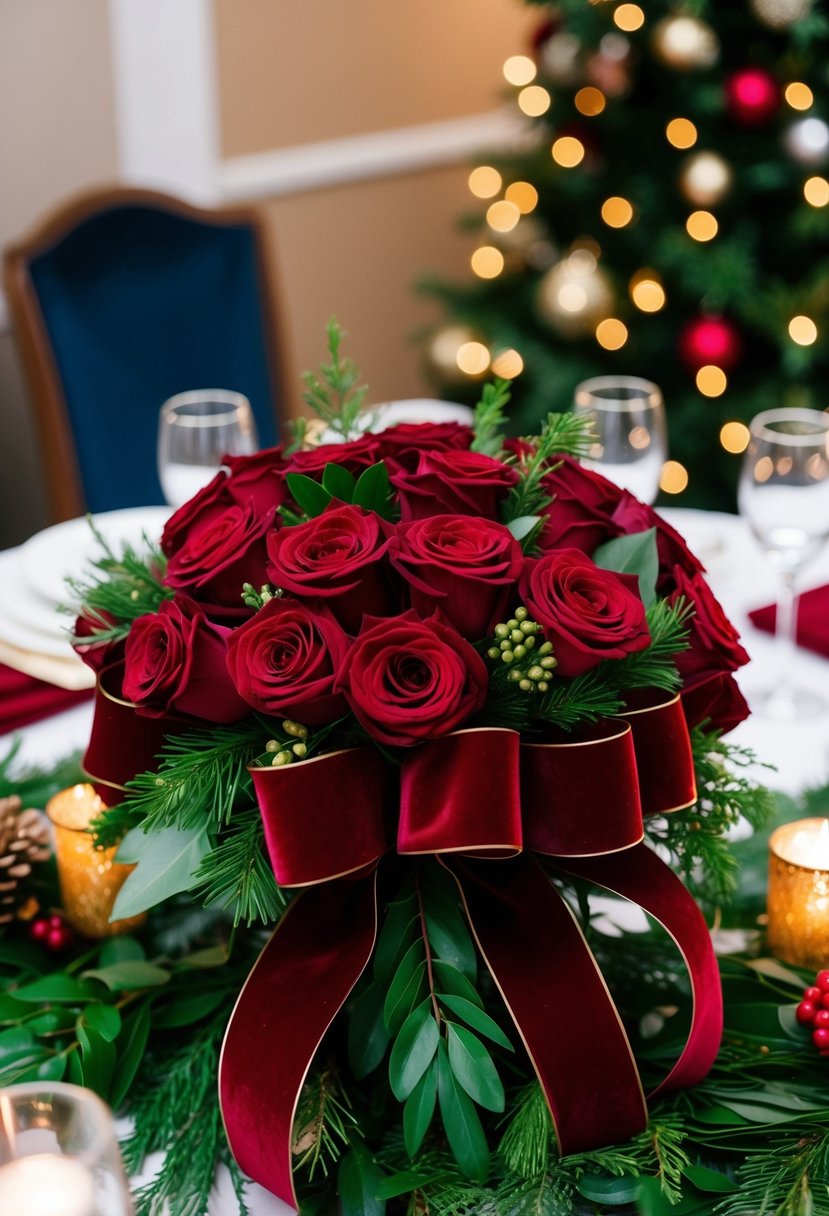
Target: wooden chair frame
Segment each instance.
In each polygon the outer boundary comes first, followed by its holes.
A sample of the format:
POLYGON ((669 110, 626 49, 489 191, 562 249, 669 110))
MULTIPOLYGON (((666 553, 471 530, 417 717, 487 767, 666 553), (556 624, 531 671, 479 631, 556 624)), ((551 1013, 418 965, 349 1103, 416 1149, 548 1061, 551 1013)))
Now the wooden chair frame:
POLYGON ((202 208, 158 191, 124 187, 113 187, 86 192, 61 205, 35 226, 29 234, 6 249, 3 259, 3 281, 35 419, 52 523, 83 515, 86 506, 74 437, 58 367, 44 318, 29 271, 30 262, 53 247, 86 220, 116 208, 142 205, 213 225, 246 225, 254 232, 269 376, 278 415, 276 419, 280 432, 287 416, 286 369, 279 302, 275 278, 275 254, 272 240, 260 210, 253 206, 202 208))

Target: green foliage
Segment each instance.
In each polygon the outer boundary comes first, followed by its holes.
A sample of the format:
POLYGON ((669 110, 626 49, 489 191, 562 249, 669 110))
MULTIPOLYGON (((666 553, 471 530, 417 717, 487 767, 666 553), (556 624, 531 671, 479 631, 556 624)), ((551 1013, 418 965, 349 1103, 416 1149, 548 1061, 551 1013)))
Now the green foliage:
POLYGON ((680 599, 671 604, 664 600, 656 599, 646 613, 651 636, 651 644, 642 651, 630 654, 619 660, 602 664, 598 672, 609 686, 623 693, 626 689, 657 688, 667 692, 677 692, 681 682, 674 657, 688 646, 688 623, 694 608, 680 599))
POLYGON ((51 796, 66 787, 84 781, 84 776, 80 764, 80 752, 56 760, 46 768, 30 765, 22 767, 16 763, 22 741, 18 738, 9 744, 8 750, 0 759, 0 798, 16 794, 20 797, 24 807, 32 806, 42 810, 51 796))
POLYGON ((338 1073, 330 1069, 320 1069, 311 1074, 302 1090, 294 1122, 294 1137, 292 1148, 295 1170, 309 1181, 314 1181, 320 1171, 325 1177, 340 1160, 355 1133, 356 1121, 338 1073))
POLYGON ((529 449, 518 457, 515 466, 520 478, 511 489, 502 508, 502 517, 505 523, 517 518, 539 514, 552 499, 541 483, 557 456, 566 455, 578 456, 586 454, 590 441, 590 420, 567 413, 547 413, 538 434, 524 439, 529 449))
POLYGON ((497 379, 484 385, 481 398, 476 407, 473 424, 474 434, 471 450, 495 457, 500 457, 502 450, 503 432, 506 426, 505 408, 511 396, 509 381, 497 379))
MULTIPOLYGON (((125 638, 133 621, 141 616, 156 612, 163 601, 172 597, 174 591, 163 583, 167 560, 158 548, 145 535, 144 542, 148 555, 140 554, 129 545, 124 545, 120 554, 116 554, 89 516, 89 526, 104 555, 89 563, 97 573, 88 579, 72 578, 66 581, 76 603, 76 607, 65 609, 76 616, 79 605, 83 604, 83 615, 94 628, 96 644, 104 644, 125 638)), ((79 636, 72 641, 88 644, 91 639, 79 636)))
MULTIPOLYGON (((366 510, 373 511, 387 519, 391 518, 390 487, 388 472, 382 460, 364 470, 357 479, 343 467, 333 463, 324 466, 321 482, 303 474, 289 473, 286 477, 287 486, 294 499, 303 511, 305 519, 319 516, 334 500, 359 506, 366 510)), ((289 510, 286 515, 286 524, 303 522, 289 510)))
POLYGON ((591 555, 593 562, 602 569, 636 575, 639 583, 639 593, 647 609, 656 603, 656 583, 659 572, 659 559, 657 549, 656 527, 641 532, 629 534, 612 539, 599 546, 591 555))
POLYGON ((829 1216, 829 1130, 816 1129, 794 1142, 791 1135, 773 1135, 764 1150, 751 1155, 737 1171, 738 1190, 721 1203, 717 1210, 719 1216, 755 1216, 756 1212, 777 1216, 829 1216))
POLYGON ((359 434, 358 418, 367 392, 367 387, 359 383, 359 373, 352 360, 341 356, 340 349, 344 333, 336 319, 332 317, 327 324, 327 337, 330 362, 321 364, 318 375, 308 371, 302 376, 306 389, 302 397, 320 419, 345 442, 359 434))

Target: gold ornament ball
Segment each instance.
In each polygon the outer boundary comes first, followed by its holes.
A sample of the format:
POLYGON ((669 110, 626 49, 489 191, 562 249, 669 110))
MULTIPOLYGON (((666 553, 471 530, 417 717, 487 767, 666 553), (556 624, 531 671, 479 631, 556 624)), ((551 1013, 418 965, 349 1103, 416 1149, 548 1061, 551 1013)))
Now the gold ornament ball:
POLYGON ((812 0, 749 0, 751 10, 758 20, 771 29, 786 29, 796 22, 805 18, 810 14, 812 7, 812 0))
POLYGON ((595 257, 589 251, 581 249, 574 252, 554 265, 543 277, 538 288, 538 305, 541 315, 556 332, 566 337, 576 337, 594 332, 597 323, 612 313, 614 301, 612 290, 605 274, 598 266, 595 257))
POLYGON ((686 71, 713 66, 718 61, 720 47, 717 35, 709 25, 698 18, 688 15, 673 15, 660 20, 653 30, 652 43, 654 53, 667 66, 679 71, 686 71))
POLYGON ((688 156, 683 163, 679 177, 680 189, 688 201, 698 207, 708 207, 716 205, 725 197, 731 188, 733 177, 731 169, 721 156, 711 152, 702 151, 688 156))

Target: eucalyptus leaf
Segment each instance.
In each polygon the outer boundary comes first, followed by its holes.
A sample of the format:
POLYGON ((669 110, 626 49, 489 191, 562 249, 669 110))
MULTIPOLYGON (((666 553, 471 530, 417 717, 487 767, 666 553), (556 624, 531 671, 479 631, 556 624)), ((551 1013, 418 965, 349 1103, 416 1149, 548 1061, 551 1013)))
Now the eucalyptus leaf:
MULTIPOLYGON (((106 939, 102 945, 99 956, 99 966, 104 967, 117 962, 141 960, 146 959, 146 953, 141 943, 135 938, 126 934, 121 934, 106 939)), ((149 839, 144 834, 140 833, 144 840, 149 839)))
POLYGON ((149 834, 136 868, 127 878, 116 897, 110 921, 134 916, 145 911, 172 896, 188 889, 195 874, 211 847, 206 823, 199 828, 183 829, 168 827, 149 834))
POLYGON ((630 534, 613 539, 602 544, 592 553, 592 560, 601 568, 621 573, 638 575, 640 596, 646 608, 656 601, 656 585, 659 569, 656 529, 654 527, 642 532, 630 534))
POLYGON ((125 1100, 145 1054, 152 1021, 150 1001, 144 1000, 134 1012, 124 1019, 122 1030, 115 1044, 117 1052, 117 1068, 114 1074, 111 1087, 110 1102, 113 1109, 117 1111, 125 1100))
POLYGON ((150 962, 139 960, 127 960, 120 963, 115 963, 108 967, 94 969, 84 972, 84 977, 97 979, 112 991, 130 991, 159 986, 167 983, 170 978, 170 972, 150 962))
POLYGON ((612 1175, 602 1175, 591 1173, 585 1173, 576 1184, 578 1190, 583 1197, 593 1202, 613 1206, 632 1203, 636 1201, 640 1186, 640 1179, 636 1177, 619 1177, 612 1175))
POLYGON ((503 1086, 487 1047, 471 1031, 454 1023, 446 1022, 448 1055, 453 1074, 465 1091, 478 1105, 495 1112, 504 1111, 505 1099, 503 1086))
POLYGON ((161 1008, 155 1009, 153 1016, 153 1027, 160 1029, 173 1029, 194 1024, 219 1008, 226 999, 226 993, 220 989, 209 991, 170 994, 170 1000, 161 1008))
POLYGON ((808 1029, 798 1021, 796 1014, 797 1005, 781 1005, 778 1009, 778 1020, 781 1028, 786 1036, 800 1043, 806 1043, 808 1036, 808 1029))
POLYGON ((57 972, 40 978, 14 991, 15 999, 22 1002, 39 1004, 58 1003, 82 1003, 94 998, 95 990, 87 983, 61 972, 57 972))
POLYGON ((474 1181, 485 1182, 489 1172, 489 1150, 479 1115, 472 1101, 458 1082, 451 1067, 445 1041, 440 1039, 437 1061, 437 1096, 442 1120, 450 1148, 462 1172, 474 1181))
POLYGON ((395 1198, 399 1196, 406 1195, 435 1181, 435 1176, 416 1170, 404 1170, 387 1177, 377 1189, 377 1196, 384 1199, 395 1198))
POLYGON ((108 1042, 113 1042, 120 1032, 122 1023, 120 1012, 115 1006, 103 1004, 91 1004, 86 1007, 82 1016, 83 1023, 88 1027, 94 1030, 104 1039, 108 1042))
POLYGON ((511 1043, 498 1024, 477 1005, 464 998, 450 994, 444 994, 440 997, 440 1001, 472 1028, 508 1050, 514 1050, 511 1043))
POLYGON ((745 965, 753 971, 770 978, 775 979, 792 986, 800 992, 807 985, 803 977, 774 958, 768 957, 746 960, 745 965))
POLYGON ((739 1189, 734 1181, 721 1172, 699 1164, 692 1164, 685 1167, 684 1174, 693 1185, 699 1190, 710 1193, 730 1193, 739 1189))
POLYGON ((312 518, 322 514, 330 502, 332 495, 318 482, 303 474, 289 473, 285 479, 290 494, 307 516, 312 518))
POLYGON ((360 995, 351 1006, 348 1030, 348 1056, 352 1071, 358 1080, 368 1075, 381 1063, 391 1039, 383 1018, 385 994, 376 983, 371 983, 360 995))
POLYGON ((407 1099, 431 1063, 437 1050, 440 1033, 432 1011, 431 1001, 427 998, 408 1015, 398 1034, 390 1055, 389 1066, 389 1078, 392 1091, 399 1102, 407 1099))
POLYGON ((403 1126, 405 1147, 410 1158, 414 1158, 419 1150, 434 1114, 437 1092, 437 1059, 433 1060, 406 1101, 403 1112, 403 1126))
POLYGON ((92 1090, 105 1100, 109 1098, 110 1083, 116 1062, 116 1050, 113 1044, 105 1039, 96 1031, 80 1022, 77 1027, 77 1036, 81 1051, 81 1067, 84 1086, 92 1090))
POLYGON ((353 1142, 350 1150, 341 1159, 338 1174, 338 1187, 342 1216, 382 1216, 385 1212, 385 1200, 378 1198, 377 1193, 385 1178, 384 1173, 374 1161, 365 1146, 358 1142, 353 1142))
POLYGON ((509 521, 506 525, 509 531, 516 540, 521 541, 533 531, 537 526, 543 517, 538 515, 526 515, 515 518, 509 521))

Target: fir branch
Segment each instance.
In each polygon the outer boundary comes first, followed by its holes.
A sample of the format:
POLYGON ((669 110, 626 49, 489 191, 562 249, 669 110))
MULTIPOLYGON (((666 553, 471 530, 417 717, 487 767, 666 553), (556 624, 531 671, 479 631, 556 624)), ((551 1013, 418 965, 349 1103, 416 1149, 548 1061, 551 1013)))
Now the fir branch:
POLYGON ((310 1076, 303 1087, 296 1112, 292 1150, 295 1170, 303 1173, 307 1180, 312 1181, 319 1170, 327 1177, 334 1168, 348 1145, 351 1132, 358 1126, 349 1099, 342 1085, 340 1075, 332 1069, 325 1069, 310 1076))
POLYGON ((819 1129, 804 1135, 791 1134, 766 1136, 764 1151, 751 1154, 736 1172, 739 1189, 716 1207, 717 1216, 829 1216, 829 1130, 819 1129))
POLYGON ((519 457, 516 466, 520 479, 507 496, 502 513, 504 522, 527 516, 538 515, 549 503, 552 497, 543 490, 542 481, 557 456, 565 455, 578 456, 586 454, 590 443, 591 420, 571 413, 548 413, 537 437, 529 437, 524 440, 529 449, 519 457))
POLYGON ((232 915, 234 928, 243 922, 249 926, 258 920, 268 925, 279 919, 287 904, 286 896, 277 885, 264 851, 264 829, 258 807, 252 806, 244 810, 235 812, 230 826, 221 832, 212 850, 206 854, 194 876, 190 890, 194 897, 200 898, 206 907, 218 906, 232 915))
POLYGON ((318 375, 311 372, 305 372, 302 378, 307 390, 303 393, 303 399, 324 423, 344 440, 349 440, 359 434, 358 417, 362 409, 368 387, 359 383, 360 375, 351 358, 342 358, 340 354, 341 341, 345 335, 336 319, 332 317, 327 324, 327 335, 330 363, 321 365, 318 375))
POLYGON ((512 1114, 499 1146, 500 1153, 509 1171, 521 1179, 535 1179, 543 1175, 548 1166, 550 1154, 555 1144, 554 1132, 548 1106, 538 1081, 533 1081, 513 1098, 511 1106, 512 1114))
POLYGON ((44 768, 28 765, 15 770, 15 761, 23 741, 18 737, 10 746, 5 755, 0 758, 0 798, 17 794, 25 806, 33 806, 41 810, 51 796, 66 787, 84 781, 84 776, 80 765, 81 753, 74 753, 58 760, 44 768))
POLYGON ((536 711, 537 718, 541 721, 568 731, 585 722, 592 722, 618 714, 623 707, 623 702, 617 691, 595 669, 572 679, 566 680, 554 678, 548 692, 544 694, 536 711))
MULTIPOLYGON (((82 605, 82 614, 95 628, 94 642, 105 644, 126 637, 132 622, 139 617, 157 611, 161 603, 173 595, 173 589, 165 586, 163 580, 166 569, 166 557, 145 535, 144 540, 149 553, 141 556, 129 544, 117 555, 89 516, 90 529, 105 555, 89 563, 99 573, 87 579, 69 578, 67 584, 78 604, 82 605)), ((90 637, 73 636, 73 643, 90 644, 90 637)), ((61 610, 76 614, 77 608, 61 605, 61 610)))
POLYGON ((657 599, 646 612, 652 641, 646 649, 628 655, 623 659, 603 663, 599 670, 603 679, 612 687, 621 692, 630 689, 648 687, 674 692, 680 687, 681 679, 674 660, 675 655, 688 648, 688 622, 693 613, 693 606, 680 599, 672 603, 657 599))
POLYGON ((473 426, 475 434, 471 450, 495 457, 500 456, 502 449, 502 433, 506 425, 505 407, 509 401, 511 394, 510 383, 502 378, 484 385, 481 398, 475 409, 473 426))

